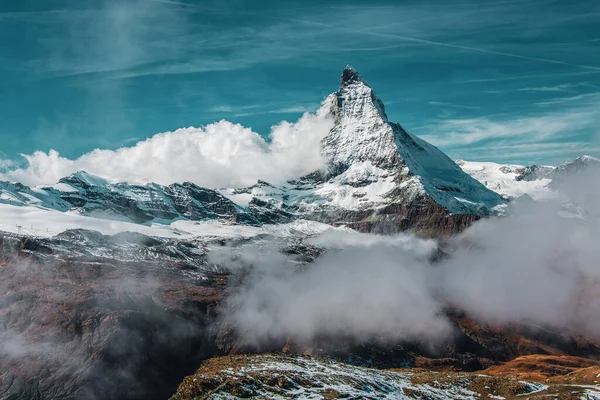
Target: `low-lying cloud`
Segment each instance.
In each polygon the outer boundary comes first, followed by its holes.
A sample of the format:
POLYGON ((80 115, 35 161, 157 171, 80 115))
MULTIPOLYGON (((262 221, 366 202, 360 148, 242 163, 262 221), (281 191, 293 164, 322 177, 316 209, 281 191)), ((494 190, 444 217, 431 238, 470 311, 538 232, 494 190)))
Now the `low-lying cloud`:
POLYGON ((600 214, 581 211, 583 197, 600 195, 600 175, 595 173, 579 180, 577 195, 578 202, 565 205, 564 200, 553 200, 543 203, 524 202, 513 205, 511 217, 479 221, 462 234, 441 243, 404 234, 389 237, 333 229, 306 240, 306 244, 327 249, 314 263, 299 267, 293 259, 278 252, 278 245, 251 247, 237 251, 231 259, 244 266, 254 265, 249 279, 229 300, 231 306, 225 320, 238 329, 242 338, 258 346, 270 340, 290 338, 298 342, 309 343, 317 337, 353 337, 360 340, 379 338, 421 341, 430 344, 451 338, 452 328, 443 311, 449 306, 459 307, 480 322, 496 324, 527 323, 556 328, 563 332, 600 336, 600 324, 594 316, 600 312, 600 302, 597 297, 600 280, 600 249, 597 244, 600 233, 600 214), (440 247, 450 255, 432 263, 432 257, 440 247))
POLYGON ((320 142, 333 126, 333 119, 324 110, 313 114, 307 113, 295 123, 282 122, 272 128, 268 140, 250 129, 224 120, 201 128, 186 128, 158 134, 131 147, 124 147, 117 150, 95 150, 73 160, 59 156, 58 152, 52 150, 47 153, 40 151, 30 155, 23 155, 28 163, 26 167, 9 171, 1 175, 1 179, 21 182, 28 185, 53 184, 63 177, 81 170, 109 179, 134 183, 154 182, 164 184, 188 181, 207 187, 236 187, 253 185, 260 179, 276 183, 324 168, 324 161, 320 152, 320 142))
POLYGON ((432 296, 426 274, 422 271, 426 254, 436 244, 407 236, 402 236, 378 239, 375 235, 361 235, 356 233, 333 230, 309 240, 309 244, 322 245, 334 242, 336 248, 327 252, 306 268, 298 270, 297 265, 287 257, 277 252, 277 244, 247 248, 234 256, 239 265, 254 265, 255 269, 239 292, 230 298, 232 313, 225 316, 226 321, 237 327, 243 340, 256 344, 267 344, 272 340, 288 337, 307 343, 320 335, 335 337, 348 336, 363 338, 378 336, 410 339, 425 338, 435 340, 449 334, 449 325, 439 313, 442 304, 432 296), (364 237, 364 242, 356 241, 358 235, 364 237))

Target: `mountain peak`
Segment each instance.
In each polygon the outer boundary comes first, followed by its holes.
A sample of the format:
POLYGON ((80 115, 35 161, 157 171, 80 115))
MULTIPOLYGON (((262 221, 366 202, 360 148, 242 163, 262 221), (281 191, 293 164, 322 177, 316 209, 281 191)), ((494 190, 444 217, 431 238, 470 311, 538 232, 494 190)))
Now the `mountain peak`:
POLYGON ((334 127, 322 141, 322 151, 327 161, 329 172, 337 174, 347 170, 352 164, 357 163, 369 162, 374 166, 382 168, 397 164, 398 155, 393 132, 389 125, 383 104, 372 89, 354 68, 348 65, 342 72, 339 89, 329 97, 330 101, 326 102, 326 107, 330 107, 336 122, 334 127))
POLYGON ((341 75, 341 85, 337 92, 330 96, 335 125, 323 139, 321 149, 327 163, 328 174, 343 180, 361 176, 386 176, 393 181, 402 185, 394 189, 398 193, 402 192, 406 198, 414 199, 417 193, 422 193, 453 214, 471 214, 484 215, 491 212, 492 208, 503 203, 501 198, 496 194, 468 175, 441 151, 432 145, 404 130, 401 125, 388 120, 383 102, 379 98, 372 87, 368 85, 354 68, 347 66, 341 75))
POLYGON ((95 175, 89 173, 83 170, 80 170, 66 177, 61 178, 58 183, 66 183, 71 184, 73 183, 82 185, 86 187, 93 186, 106 186, 109 182, 105 179, 95 175))
POLYGON ((340 80, 340 86, 343 87, 352 84, 360 83, 367 84, 362 77, 351 65, 347 65, 343 71, 340 80))
POLYGON ((566 162, 557 168, 560 170, 565 170, 585 168, 591 166, 595 166, 600 165, 600 159, 587 155, 583 155, 574 159, 566 162))
POLYGON ((600 162, 600 159, 597 158, 589 155, 582 155, 571 162, 578 162, 576 161, 585 162, 600 162))

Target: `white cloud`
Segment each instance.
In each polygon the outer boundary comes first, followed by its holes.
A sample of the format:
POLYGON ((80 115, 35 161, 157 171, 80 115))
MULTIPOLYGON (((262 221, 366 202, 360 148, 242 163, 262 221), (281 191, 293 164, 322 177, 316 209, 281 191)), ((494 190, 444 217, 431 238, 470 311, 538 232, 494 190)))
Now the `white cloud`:
POLYGON ((554 86, 529 87, 517 89, 520 91, 533 92, 556 92, 563 91, 574 88, 581 87, 590 86, 588 82, 582 82, 578 83, 567 83, 554 86))
POLYGON ((448 107, 465 109, 474 110, 482 108, 480 107, 471 105, 467 105, 454 103, 437 101, 429 101, 428 104, 430 105, 444 107, 448 107))
POLYGON ((558 98, 554 98, 549 100, 535 103, 535 105, 540 106, 548 106, 566 103, 578 101, 584 99, 590 98, 594 99, 600 96, 600 93, 587 93, 574 96, 558 98))
POLYGON ((599 122, 596 103, 591 103, 575 108, 566 108, 549 113, 527 116, 498 115, 486 117, 440 119, 428 125, 413 129, 420 137, 437 146, 454 158, 470 160, 504 162, 508 160, 515 163, 561 163, 569 158, 583 154, 598 155, 598 146, 594 144, 590 130, 596 130, 599 122))
POLYGON ((282 122, 272 128, 269 141, 250 129, 224 120, 201 128, 186 128, 158 134, 131 147, 124 147, 117 150, 103 150, 97 149, 74 160, 62 157, 54 149, 47 153, 39 151, 29 155, 23 155, 27 161, 27 167, 10 171, 0 175, 2 179, 22 182, 29 185, 56 183, 60 178, 81 170, 110 179, 138 183, 155 182, 165 184, 176 182, 190 181, 202 186, 213 187, 235 187, 252 185, 259 179, 278 182, 312 172, 324 166, 320 150, 320 141, 333 126, 333 121, 326 113, 320 111, 315 114, 306 114, 296 123, 282 122))
POLYGON ((470 149, 461 150, 462 157, 475 161, 489 161, 491 157, 497 161, 508 160, 518 160, 522 163, 534 163, 539 159, 553 159, 560 163, 584 154, 596 154, 600 151, 600 147, 592 143, 581 141, 574 141, 570 142, 527 143, 485 146, 485 150, 490 153, 483 152, 482 148, 478 147, 470 149), (494 156, 489 156, 491 152, 494 156))
POLYGON ((532 141, 554 136, 558 134, 571 132, 575 129, 579 129, 587 125, 590 119, 590 114, 585 112, 574 113, 559 115, 550 115, 522 118, 505 121, 494 121, 488 118, 452 119, 444 120, 433 126, 426 128, 430 132, 436 132, 420 136, 424 139, 438 146, 457 146, 470 145, 481 142, 509 138, 532 141))
MULTIPOLYGON (((436 246, 434 242, 403 235, 387 237, 339 231, 331 231, 312 239, 309 243, 332 248, 300 273, 288 257, 277 251, 278 243, 259 244, 241 249, 229 248, 220 254, 229 258, 228 265, 251 266, 255 267, 243 287, 229 298, 225 321, 233 326, 241 333, 240 337, 248 344, 261 346, 275 339, 289 337, 301 343, 309 343, 317 337, 352 337, 360 340, 373 338, 426 340, 433 344, 450 334, 450 326, 440 311, 442 305, 431 293, 422 259, 436 246)), ((224 262, 222 258, 215 259, 211 253, 212 261, 224 262)))

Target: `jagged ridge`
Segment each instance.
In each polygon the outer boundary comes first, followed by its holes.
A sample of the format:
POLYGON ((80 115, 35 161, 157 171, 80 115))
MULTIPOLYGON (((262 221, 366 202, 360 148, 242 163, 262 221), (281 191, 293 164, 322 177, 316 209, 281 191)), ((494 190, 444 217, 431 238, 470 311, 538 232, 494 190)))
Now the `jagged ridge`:
POLYGON ((156 184, 140 185, 132 185, 125 183, 113 183, 82 171, 80 171, 62 179, 55 185, 31 188, 18 183, 0 182, 0 203, 22 206, 31 205, 62 211, 76 211, 82 214, 102 218, 130 220, 137 223, 146 223, 151 221, 168 223, 178 219, 198 220, 217 219, 225 219, 252 225, 260 225, 259 221, 246 209, 236 204, 215 190, 203 188, 189 182, 164 186, 156 184))

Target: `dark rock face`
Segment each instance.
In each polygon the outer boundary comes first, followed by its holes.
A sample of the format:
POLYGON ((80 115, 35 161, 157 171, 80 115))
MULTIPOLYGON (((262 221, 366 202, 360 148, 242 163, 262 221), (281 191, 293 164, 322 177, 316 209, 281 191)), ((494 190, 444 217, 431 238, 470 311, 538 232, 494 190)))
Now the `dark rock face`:
MULTIPOLYGON (((105 257, 78 257, 60 246, 66 237, 83 236, 82 232, 71 232, 55 242, 43 244, 30 239, 28 247, 19 239, 4 236, 1 241, 0 326, 0 399, 20 400, 43 399, 164 399, 171 395, 182 376, 193 371, 201 360, 219 354, 214 343, 211 324, 216 314, 216 308, 223 291, 223 278, 218 274, 204 274, 204 280, 190 279, 183 267, 187 262, 125 262, 105 257), (37 249, 54 247, 52 254, 39 253, 37 249)), ((86 236, 89 243, 107 238, 86 236)))
POLYGON ((552 178, 556 168, 545 166, 533 165, 531 166, 527 166, 519 170, 516 179, 518 181, 533 181, 543 179, 552 178))
POLYGON ((247 207, 249 211, 260 223, 267 224, 277 224, 290 222, 297 218, 294 209, 285 204, 289 197, 282 189, 260 179, 256 184, 248 188, 234 189, 230 192, 234 195, 245 195, 251 198, 247 207), (270 194, 260 198, 251 196, 254 190, 270 192, 270 194))
POLYGON ((311 219, 337 226, 343 225, 363 233, 371 233, 388 235, 406 231, 411 231, 423 237, 438 237, 453 234, 460 233, 481 217, 471 214, 448 214, 447 210, 442 207, 429 198, 424 198, 408 207, 400 202, 391 204, 380 209, 375 210, 369 209, 356 211, 339 209, 319 212, 310 216, 311 219))
POLYGON ((342 75, 340 81, 340 86, 342 86, 363 81, 361 76, 360 75, 352 66, 349 65, 343 70, 342 75))

